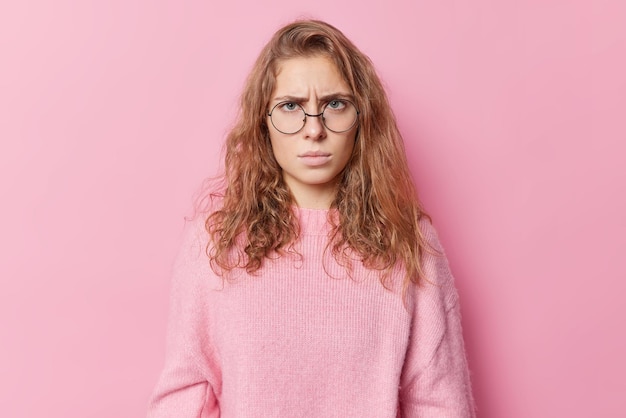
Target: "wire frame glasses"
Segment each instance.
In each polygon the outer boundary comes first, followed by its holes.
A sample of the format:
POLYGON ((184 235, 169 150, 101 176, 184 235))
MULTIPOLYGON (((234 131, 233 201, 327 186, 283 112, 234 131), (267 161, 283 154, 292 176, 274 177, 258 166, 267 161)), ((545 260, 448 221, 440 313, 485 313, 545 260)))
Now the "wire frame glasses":
POLYGON ((300 104, 292 101, 284 101, 275 105, 268 114, 271 120, 272 125, 280 132, 286 134, 294 134, 300 131, 305 125, 307 117, 321 117, 322 122, 326 129, 336 133, 340 133, 348 131, 357 123, 359 112, 354 104, 348 100, 340 99, 335 99, 326 103, 319 114, 308 114, 300 104))

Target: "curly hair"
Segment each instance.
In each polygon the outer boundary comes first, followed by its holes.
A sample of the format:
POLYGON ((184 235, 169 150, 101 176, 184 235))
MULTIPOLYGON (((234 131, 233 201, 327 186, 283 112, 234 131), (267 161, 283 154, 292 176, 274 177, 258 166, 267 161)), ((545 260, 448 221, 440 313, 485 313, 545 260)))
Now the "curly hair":
POLYGON ((304 20, 292 23, 277 31, 258 57, 248 77, 241 98, 239 114, 235 125, 226 138, 223 191, 212 194, 221 198, 221 206, 207 217, 205 226, 211 237, 207 250, 213 270, 220 275, 240 267, 252 274, 262 267, 265 258, 284 254, 293 249, 292 245, 299 237, 299 224, 293 209, 294 199, 282 177, 281 168, 274 157, 270 142, 267 118, 269 99, 274 90, 279 64, 290 58, 320 56, 328 57, 336 65, 352 92, 360 117, 355 146, 350 160, 340 175, 337 191, 330 208, 338 215, 329 217, 332 227, 327 248, 341 265, 350 267, 354 259, 349 254, 355 252, 366 267, 378 270, 384 287, 396 266, 403 266, 405 273, 404 288, 411 282, 420 283, 423 276, 420 260, 423 251, 430 249, 419 227, 420 218, 427 217, 419 202, 407 163, 403 141, 383 87, 371 61, 338 29, 322 21, 304 20))

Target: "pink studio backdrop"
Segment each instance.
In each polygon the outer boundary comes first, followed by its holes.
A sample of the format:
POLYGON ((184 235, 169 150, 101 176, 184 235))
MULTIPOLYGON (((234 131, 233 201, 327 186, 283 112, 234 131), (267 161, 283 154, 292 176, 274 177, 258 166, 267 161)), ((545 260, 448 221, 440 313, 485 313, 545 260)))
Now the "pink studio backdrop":
POLYGON ((243 80, 261 47, 279 26, 301 15, 322 18, 339 27, 374 60, 386 84, 406 141, 417 185, 441 235, 461 292, 466 339, 480 417, 626 417, 624 297, 626 290, 626 177, 624 165, 626 150, 626 10, 623 1, 426 1, 366 4, 360 1, 273 2, 123 1, 4 1, 0 6, 0 232, 0 417, 141 417, 163 361, 170 267, 176 252, 185 214, 202 179, 218 170, 221 143, 232 119, 243 80))

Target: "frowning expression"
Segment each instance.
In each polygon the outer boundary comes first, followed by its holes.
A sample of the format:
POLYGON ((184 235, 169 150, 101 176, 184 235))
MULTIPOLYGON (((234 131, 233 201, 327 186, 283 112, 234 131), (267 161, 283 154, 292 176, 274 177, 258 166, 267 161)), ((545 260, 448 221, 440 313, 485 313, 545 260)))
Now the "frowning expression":
POLYGON ((279 64, 274 92, 270 98, 268 111, 285 113, 295 110, 301 112, 299 105, 308 115, 303 127, 295 133, 284 133, 286 129, 279 131, 268 115, 267 123, 274 157, 282 169, 282 177, 300 206, 304 202, 327 200, 329 205, 334 196, 338 179, 351 157, 353 151, 358 125, 358 121, 347 130, 342 132, 334 132, 325 126, 320 113, 326 109, 327 114, 331 112, 339 112, 347 101, 353 101, 351 91, 334 63, 324 56, 311 56, 284 60, 279 64))

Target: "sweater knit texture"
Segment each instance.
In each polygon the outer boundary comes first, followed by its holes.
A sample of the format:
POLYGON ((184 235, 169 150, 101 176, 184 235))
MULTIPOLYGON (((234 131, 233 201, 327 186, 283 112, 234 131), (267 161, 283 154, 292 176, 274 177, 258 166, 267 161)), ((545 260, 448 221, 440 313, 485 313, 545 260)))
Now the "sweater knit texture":
POLYGON ((356 257, 350 274, 326 249, 330 227, 327 218, 330 211, 295 208, 300 222, 301 234, 294 247, 297 253, 266 259, 262 268, 251 276, 239 269, 225 281, 211 270, 206 252, 208 237, 202 218, 187 224, 180 253, 174 265, 165 365, 149 406, 148 418, 369 417, 376 418, 417 417, 475 417, 462 334, 458 298, 450 271, 435 231, 427 220, 420 223, 426 238, 440 254, 424 253, 422 261, 427 280, 420 285, 410 285, 404 302, 402 295, 402 270, 395 271, 388 290, 381 285, 378 271, 365 268, 356 257))

